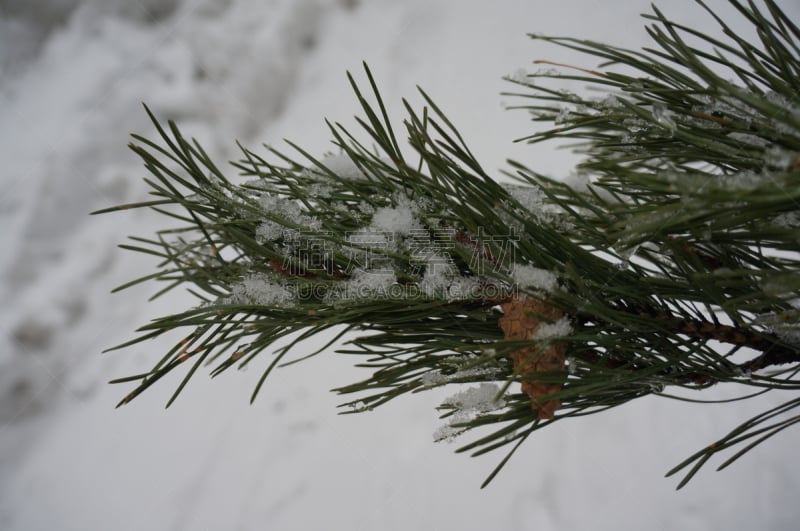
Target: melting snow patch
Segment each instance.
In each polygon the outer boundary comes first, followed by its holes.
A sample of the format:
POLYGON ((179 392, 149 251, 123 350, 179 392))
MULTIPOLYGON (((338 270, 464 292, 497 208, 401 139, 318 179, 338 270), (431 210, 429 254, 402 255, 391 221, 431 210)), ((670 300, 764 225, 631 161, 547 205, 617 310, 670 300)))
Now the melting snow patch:
POLYGON ((435 370, 427 372, 421 377, 422 384, 426 387, 434 387, 439 385, 453 382, 457 382, 464 379, 473 378, 487 379, 498 375, 502 372, 500 368, 492 367, 474 367, 472 368, 458 370, 450 374, 445 374, 440 370, 435 370))
POLYGON ((670 131, 674 133, 676 128, 676 124, 673 118, 673 113, 663 104, 657 103, 652 106, 652 113, 653 117, 657 123, 670 131))

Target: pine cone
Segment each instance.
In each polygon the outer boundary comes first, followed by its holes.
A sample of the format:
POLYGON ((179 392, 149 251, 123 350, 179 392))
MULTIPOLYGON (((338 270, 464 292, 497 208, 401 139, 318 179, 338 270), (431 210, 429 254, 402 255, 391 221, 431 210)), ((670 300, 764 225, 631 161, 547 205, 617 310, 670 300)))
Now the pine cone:
MULTIPOLYGON (((518 340, 532 339, 540 324, 540 318, 546 321, 556 321, 564 315, 559 309, 544 302, 523 296, 514 295, 510 301, 501 305, 504 315, 497 321, 506 338, 518 340)), ((520 374, 527 375, 542 371, 564 371, 566 346, 562 343, 555 343, 545 349, 536 345, 521 348, 511 353, 515 371, 520 374)), ((552 419, 555 411, 561 404, 559 398, 543 401, 541 399, 561 390, 562 384, 540 382, 530 379, 522 379, 522 389, 531 399, 531 406, 541 419, 552 419)))

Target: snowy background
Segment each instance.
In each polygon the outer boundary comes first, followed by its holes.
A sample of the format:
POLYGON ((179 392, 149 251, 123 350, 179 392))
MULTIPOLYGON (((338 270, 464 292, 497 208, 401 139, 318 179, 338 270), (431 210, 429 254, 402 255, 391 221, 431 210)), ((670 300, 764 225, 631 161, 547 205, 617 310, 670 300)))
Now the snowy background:
MULTIPOLYGON (((121 410, 113 406, 130 388, 106 385, 110 379, 147 370, 168 345, 154 342, 102 356, 99 351, 132 337, 133 329, 151 318, 182 309, 191 300, 180 293, 148 305, 154 286, 110 296, 111 288, 150 271, 154 261, 115 248, 130 234, 147 236, 164 223, 157 214, 144 211, 89 217, 90 210, 145 198, 144 171, 126 147, 129 132, 153 134, 140 103, 145 101, 160 118, 173 118, 220 160, 236 157, 235 139, 251 147, 290 138, 317 155, 329 149, 324 116, 350 124, 357 107, 344 75, 348 69, 362 79, 361 60, 367 60, 397 118, 402 96, 419 103, 414 85, 422 85, 449 113, 485 167, 499 170, 510 155, 552 175, 566 175, 574 160, 565 152, 511 144, 530 128, 523 113, 503 110, 503 77, 542 58, 594 66, 585 59, 527 40, 525 32, 573 35, 637 47, 648 42, 638 14, 650 10, 647 1, 455 0, 0 0, 0 385, 0 530, 386 529, 596 529, 792 529, 800 517, 800 464, 796 458, 798 432, 786 432, 723 473, 704 472, 679 493, 664 471, 779 397, 766 396, 747 405, 699 407, 651 398, 599 416, 560 423, 530 439, 488 490, 477 489, 502 454, 473 459, 451 453, 457 446, 432 442, 439 396, 421 394, 365 415, 337 417, 338 398, 326 390, 363 376, 343 359, 327 356, 277 372, 252 407, 247 402, 259 372, 230 373, 214 382, 199 374, 169 411, 162 408, 176 381, 164 382, 121 410)), ((662 2, 670 15, 713 28, 692 1, 662 2)), ((800 7, 794 0, 781 2, 797 17, 800 7)), ((728 14, 723 1, 710 1, 728 14)))

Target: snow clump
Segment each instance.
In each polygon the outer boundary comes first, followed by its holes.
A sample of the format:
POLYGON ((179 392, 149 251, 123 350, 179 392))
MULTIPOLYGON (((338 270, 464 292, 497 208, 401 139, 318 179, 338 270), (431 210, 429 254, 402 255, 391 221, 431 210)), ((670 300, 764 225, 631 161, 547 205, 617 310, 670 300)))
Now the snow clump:
POLYGON ((321 160, 321 165, 329 170, 338 177, 350 180, 356 180, 364 178, 364 174, 347 154, 342 153, 340 154, 332 154, 325 157, 321 160))
POLYGON ((350 279, 345 283, 342 293, 337 293, 338 298, 347 299, 361 299, 370 297, 381 296, 388 297, 391 293, 392 287, 396 282, 395 276, 393 272, 389 270, 369 270, 357 269, 353 271, 350 279))
MULTIPOLYGON (((265 214, 281 218, 292 224, 311 229, 320 228, 319 220, 303 212, 299 204, 291 200, 264 192, 259 198, 259 203, 265 214)), ((281 223, 269 219, 262 222, 256 229, 256 240, 260 243, 277 240, 282 237, 291 239, 296 238, 297 231, 288 227, 281 223)))
POLYGON ((512 273, 512 277, 516 285, 522 288, 530 288, 547 292, 553 292, 557 287, 557 277, 550 271, 524 264, 515 264, 512 273))
POLYGON ((560 319, 552 323, 540 323, 538 328, 534 334, 532 339, 544 340, 556 337, 563 337, 572 333, 573 329, 567 317, 563 317, 560 319))
POLYGON ((264 306, 288 306, 294 303, 294 295, 284 287, 275 283, 270 276, 262 273, 257 273, 246 276, 240 283, 233 286, 231 292, 231 296, 223 300, 223 303, 234 304, 252 304, 264 306))
POLYGON ((417 218, 419 207, 412 201, 406 197, 401 197, 398 201, 396 206, 378 208, 374 214, 369 229, 376 232, 390 233, 400 235, 410 235, 412 231, 421 229, 422 225, 417 218))
POLYGON ((473 420, 480 414, 494 411, 505 407, 507 401, 500 395, 500 389, 497 384, 489 383, 482 383, 477 387, 471 387, 448 398, 442 404, 446 406, 454 406, 456 410, 447 424, 438 428, 434 433, 433 437, 435 442, 446 440, 450 442, 458 435, 463 432, 464 428, 456 426, 473 420))

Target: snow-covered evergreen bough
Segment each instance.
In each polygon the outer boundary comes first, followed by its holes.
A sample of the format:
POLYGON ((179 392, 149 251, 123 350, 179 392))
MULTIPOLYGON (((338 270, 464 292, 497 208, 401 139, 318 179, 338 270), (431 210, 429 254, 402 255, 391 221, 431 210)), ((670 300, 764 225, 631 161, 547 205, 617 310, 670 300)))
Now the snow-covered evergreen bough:
MULTIPOLYGON (((484 171, 444 112, 423 91, 424 107, 416 110, 405 100, 404 143, 391 123, 372 74, 365 68, 365 85, 349 78, 362 109, 360 136, 330 122, 334 152, 317 157, 290 143, 294 156, 270 148, 262 155, 243 147, 235 181, 213 163, 197 142, 186 138, 172 122, 165 128, 151 115, 160 137, 156 142, 136 135, 132 147, 149 171, 153 200, 107 209, 150 208, 181 223, 150 238, 135 237, 124 248, 159 257, 157 270, 120 288, 155 279, 168 283, 158 294, 187 285, 199 305, 142 326, 140 336, 116 349, 170 332, 180 339, 147 373, 114 380, 137 385, 120 403, 128 402, 173 370, 186 370, 172 402, 201 365, 211 364, 214 377, 233 367, 260 367, 263 372, 252 399, 274 368, 327 352, 344 354, 372 373, 364 380, 335 390, 352 397, 343 406, 346 413, 370 410, 404 394, 460 383, 462 389, 439 406, 447 423, 434 434, 440 441, 477 428, 482 435, 459 449, 478 455, 506 446, 511 450, 487 480, 487 484, 531 433, 562 419, 600 412, 647 395, 701 402, 696 392, 721 383, 742 386, 741 400, 770 391, 797 391, 800 366, 800 185, 800 31, 774 2, 730 2, 758 31, 760 43, 744 41, 707 7, 727 37, 723 42, 668 19, 655 7, 648 30, 657 47, 637 52, 571 38, 532 36, 602 61, 599 66, 539 64, 546 68, 511 76, 522 108, 537 122, 550 123, 521 141, 573 141, 583 158, 572 181, 554 181, 515 161, 502 183, 484 171), (576 80, 602 91, 602 98, 566 92, 547 85, 562 79, 576 80), (299 345, 321 336, 326 343, 311 350, 299 345)), ((716 453, 731 450, 721 469, 768 438, 799 421, 800 399, 786 392, 787 401, 745 422, 668 472, 685 471, 681 487, 716 453)))

